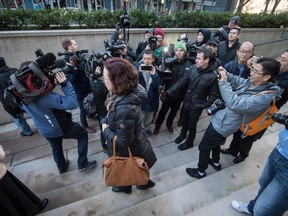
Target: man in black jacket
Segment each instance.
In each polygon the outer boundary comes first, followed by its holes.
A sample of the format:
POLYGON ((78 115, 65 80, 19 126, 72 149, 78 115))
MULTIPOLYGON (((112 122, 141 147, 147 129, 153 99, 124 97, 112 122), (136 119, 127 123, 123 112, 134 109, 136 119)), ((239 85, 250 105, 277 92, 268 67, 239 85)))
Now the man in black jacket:
POLYGON ((218 68, 217 62, 211 49, 206 47, 201 47, 197 53, 196 64, 190 67, 190 71, 180 80, 167 91, 167 95, 171 96, 172 98, 175 97, 182 88, 186 88, 183 102, 182 123, 182 127, 180 135, 176 138, 175 143, 180 143, 184 140, 189 128, 189 135, 186 141, 182 144, 178 146, 178 149, 182 151, 193 147, 193 143, 196 135, 196 126, 203 109, 208 107, 220 96, 216 72, 213 71, 218 68))
POLYGON ((239 38, 241 32, 241 28, 239 26, 235 26, 235 27, 231 29, 229 33, 228 38, 226 41, 222 41, 219 45, 218 50, 218 57, 221 62, 222 67, 223 66, 227 63, 234 59, 236 56, 237 51, 241 44, 240 43, 238 38, 239 38))
MULTIPOLYGON (((171 68, 171 75, 170 79, 163 79, 165 91, 166 91, 174 84, 189 72, 189 69, 192 64, 192 62, 187 59, 187 48, 185 43, 181 41, 174 46, 176 60, 172 63, 171 68)), ((153 134, 158 134, 161 126, 169 109, 170 109, 170 112, 166 121, 166 125, 168 129, 168 131, 172 133, 174 131, 172 127, 173 121, 182 102, 184 94, 184 91, 180 91, 175 98, 171 98, 168 96, 164 102, 163 102, 155 124, 156 124, 153 134)))

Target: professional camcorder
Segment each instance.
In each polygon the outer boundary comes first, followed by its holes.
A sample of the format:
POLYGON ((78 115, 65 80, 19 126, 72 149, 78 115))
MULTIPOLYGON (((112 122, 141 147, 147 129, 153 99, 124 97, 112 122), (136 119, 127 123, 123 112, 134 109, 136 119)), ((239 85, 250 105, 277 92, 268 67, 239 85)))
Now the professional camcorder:
POLYGON ((173 48, 174 47, 170 44, 165 47, 164 48, 162 54, 161 66, 161 70, 159 74, 163 81, 164 80, 170 80, 172 79, 172 75, 171 66, 177 61, 177 57, 176 56, 172 57, 173 48))
POLYGON ((124 9, 123 10, 124 14, 120 16, 120 22, 119 24, 120 28, 128 28, 130 27, 130 23, 127 11, 124 9))
POLYGON ((272 115, 272 119, 276 122, 282 124, 286 127, 287 130, 288 126, 288 115, 286 115, 282 113, 275 113, 272 115))
POLYGON ((109 52, 111 56, 116 57, 120 57, 121 55, 119 51, 119 50, 123 49, 127 47, 126 44, 122 43, 124 44, 118 44, 120 45, 115 44, 115 42, 114 41, 110 41, 106 39, 105 41, 104 39, 104 44, 105 48, 107 51, 108 52, 109 52))
POLYGON ((56 56, 52 53, 48 53, 44 55, 42 52, 42 56, 38 57, 35 61, 24 67, 19 71, 15 73, 10 76, 10 81, 11 85, 8 88, 8 90, 21 100, 23 103, 27 105, 36 99, 40 96, 48 93, 54 89, 55 85, 54 83, 55 73, 59 71, 66 66, 66 62, 62 59, 56 60, 56 56))
POLYGON ((148 44, 149 44, 151 49, 154 51, 157 49, 157 40, 158 40, 156 36, 155 38, 154 34, 152 37, 151 35, 148 39, 148 44))
POLYGON ((209 107, 206 111, 206 113, 210 116, 214 114, 218 111, 225 108, 226 106, 225 107, 225 102, 221 99, 217 99, 213 105, 209 107))

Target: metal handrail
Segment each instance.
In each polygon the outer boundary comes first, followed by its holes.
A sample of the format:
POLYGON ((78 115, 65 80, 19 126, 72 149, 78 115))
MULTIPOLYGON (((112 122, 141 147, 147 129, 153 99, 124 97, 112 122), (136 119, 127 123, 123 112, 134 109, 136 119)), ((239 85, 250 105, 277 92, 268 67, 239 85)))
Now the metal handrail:
POLYGON ((254 47, 261 45, 264 45, 274 43, 283 41, 288 40, 288 38, 285 38, 281 39, 270 41, 259 43, 254 45, 254 47))

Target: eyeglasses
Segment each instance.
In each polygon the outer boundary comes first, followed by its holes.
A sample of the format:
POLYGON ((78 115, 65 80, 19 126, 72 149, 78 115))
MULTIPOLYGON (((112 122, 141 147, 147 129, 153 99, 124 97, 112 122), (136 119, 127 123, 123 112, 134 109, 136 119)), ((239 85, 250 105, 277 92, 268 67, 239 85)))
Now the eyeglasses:
POLYGON ((219 47, 215 44, 208 44, 208 46, 217 47, 219 47))
POLYGON ((249 50, 247 51, 243 50, 239 50, 240 53, 248 55, 248 54, 251 55, 252 53, 253 52, 249 50))
POLYGON ((261 75, 265 76, 267 74, 260 73, 256 70, 253 68, 252 69, 251 67, 250 72, 254 74, 261 75))

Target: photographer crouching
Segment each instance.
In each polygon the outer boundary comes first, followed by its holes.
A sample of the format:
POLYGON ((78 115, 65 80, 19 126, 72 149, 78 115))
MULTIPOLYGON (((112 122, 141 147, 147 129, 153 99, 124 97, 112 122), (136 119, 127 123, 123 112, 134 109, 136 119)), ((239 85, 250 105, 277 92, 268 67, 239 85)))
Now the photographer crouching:
POLYGON ((248 80, 228 73, 222 66, 218 70, 220 79, 218 83, 221 95, 226 107, 221 107, 213 116, 210 124, 206 131, 202 140, 199 145, 199 155, 198 168, 187 168, 186 171, 188 175, 194 178, 202 178, 206 176, 206 170, 209 164, 217 171, 221 171, 220 156, 220 145, 224 144, 227 137, 231 135, 240 129, 242 123, 247 123, 251 121, 268 109, 273 99, 275 100, 280 96, 282 92, 280 88, 277 84, 272 82, 274 77, 278 75, 280 67, 280 63, 274 59, 270 58, 259 58, 253 65, 251 69, 251 74, 248 80), (268 92, 264 94, 258 94, 262 92, 268 92), (210 154, 212 151, 212 158, 210 158, 210 154))

